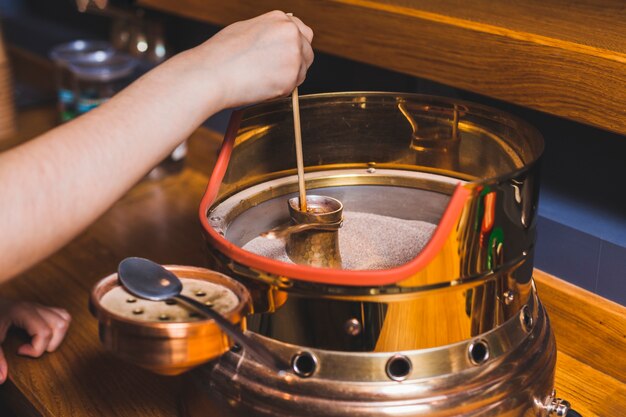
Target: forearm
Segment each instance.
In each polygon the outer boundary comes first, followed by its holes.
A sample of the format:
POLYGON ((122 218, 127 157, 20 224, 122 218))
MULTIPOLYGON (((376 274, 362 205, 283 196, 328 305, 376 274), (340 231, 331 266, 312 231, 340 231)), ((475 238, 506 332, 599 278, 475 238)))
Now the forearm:
POLYGON ((224 29, 207 42, 171 59, 136 82, 104 105, 19 147, 0 155, 0 282, 17 274, 62 246, 100 215, 209 116, 220 109, 257 102, 287 94, 302 81, 313 59, 311 44, 313 32, 298 19, 276 11, 249 20, 236 23, 224 29))
POLYGON ((70 123, 61 126, 19 147, 0 155, 0 281, 11 277, 48 255, 73 237, 99 216, 178 144, 184 140, 206 117, 220 109, 222 100, 217 85, 212 85, 212 75, 196 67, 193 59, 182 59, 175 57, 131 86, 104 105, 70 123))

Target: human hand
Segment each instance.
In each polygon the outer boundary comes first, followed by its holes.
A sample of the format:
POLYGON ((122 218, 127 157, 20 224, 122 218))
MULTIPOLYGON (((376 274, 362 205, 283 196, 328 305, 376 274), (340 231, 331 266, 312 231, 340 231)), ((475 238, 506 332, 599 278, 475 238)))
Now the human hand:
POLYGON ((203 70, 214 82, 206 82, 214 89, 220 90, 224 108, 234 107, 258 102, 286 95, 304 81, 307 70, 311 64, 314 56, 311 44, 314 32, 298 18, 279 11, 274 11, 252 19, 235 23, 225 28, 203 44, 182 54, 191 54, 203 70))
POLYGON ((8 374, 8 365, 1 346, 5 339, 9 328, 13 325, 24 329, 32 338, 31 342, 20 346, 17 351, 18 354, 31 357, 39 357, 45 352, 52 352, 57 349, 66 334, 71 318, 68 312, 62 308, 48 307, 34 303, 22 302, 0 299, 0 384, 4 383, 8 374))
POLYGON ((100 9, 105 9, 108 3, 108 0, 76 0, 77 7, 80 12, 85 12, 90 5, 94 4, 100 9))

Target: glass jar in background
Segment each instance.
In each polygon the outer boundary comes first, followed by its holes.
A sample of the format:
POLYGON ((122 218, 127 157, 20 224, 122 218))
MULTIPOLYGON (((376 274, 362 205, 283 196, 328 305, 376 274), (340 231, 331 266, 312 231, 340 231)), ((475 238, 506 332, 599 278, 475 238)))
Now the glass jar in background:
POLYGON ((89 54, 69 63, 69 69, 73 77, 73 92, 75 99, 75 107, 77 116, 83 114, 105 102, 129 84, 134 78, 134 71, 138 63, 136 59, 125 53, 116 52, 112 54, 102 53, 89 54))
POLYGON ((93 56, 112 56, 115 52, 111 44, 105 41, 91 40, 77 40, 71 42, 59 45, 53 48, 50 52, 50 57, 55 65, 55 75, 57 87, 58 97, 59 118, 61 122, 69 121, 77 115, 73 75, 69 67, 71 63, 83 60, 88 60, 93 56))
MULTIPOLYGON (((74 90, 77 116, 83 114, 107 101, 136 78, 137 74, 135 70, 140 63, 140 60, 128 54, 116 51, 113 55, 101 54, 94 54, 69 63, 69 69, 73 76, 74 90)), ((187 153, 187 145, 186 141, 178 145, 171 154, 147 174, 146 179, 160 179, 180 171, 184 166, 184 160, 187 153)))

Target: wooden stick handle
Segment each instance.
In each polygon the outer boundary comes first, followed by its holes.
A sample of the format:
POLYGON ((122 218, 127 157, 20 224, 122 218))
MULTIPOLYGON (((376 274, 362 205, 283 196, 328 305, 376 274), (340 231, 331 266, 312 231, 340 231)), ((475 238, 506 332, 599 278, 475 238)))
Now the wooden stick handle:
POLYGON ((298 176, 299 194, 300 210, 303 212, 307 212, 306 191, 304 176, 304 169, 302 145, 300 118, 298 90, 297 86, 292 93, 292 101, 294 124, 295 144, 298 176))
MULTIPOLYGON (((292 97, 292 103, 294 123, 294 129, 296 153, 298 178, 299 194, 300 210, 303 212, 307 212, 306 191, 304 176, 304 168, 302 146, 301 131, 299 105, 299 95, 297 87, 293 90, 292 97)), ((290 17, 294 14, 290 12, 285 14, 290 17)))

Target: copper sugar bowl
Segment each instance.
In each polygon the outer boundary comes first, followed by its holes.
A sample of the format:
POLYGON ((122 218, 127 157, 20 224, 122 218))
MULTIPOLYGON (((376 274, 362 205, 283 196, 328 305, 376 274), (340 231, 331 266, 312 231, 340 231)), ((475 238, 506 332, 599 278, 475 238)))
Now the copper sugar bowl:
MULTIPOLYGON (((98 282, 92 291, 89 303, 91 312, 99 320, 99 334, 101 342, 105 348, 126 361, 163 375, 176 375, 219 357, 230 349, 233 345, 232 341, 213 320, 202 318, 182 307, 176 305, 176 301, 160 302, 139 299, 125 291, 119 282, 117 274, 111 274, 98 282)), ((214 300, 222 294, 210 294, 211 290, 227 293, 233 298, 232 307, 228 308, 224 315, 232 322, 245 330, 245 317, 250 311, 249 293, 243 286, 231 278, 217 272, 198 267, 170 265, 166 267, 181 279, 186 292, 207 304, 214 305, 218 303, 214 300)))

